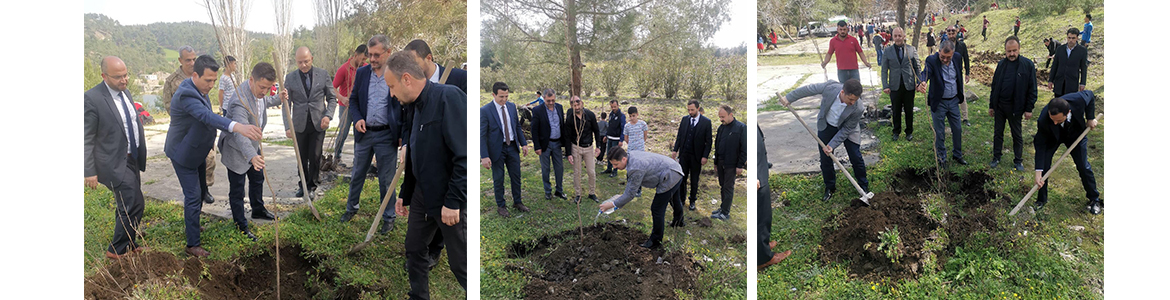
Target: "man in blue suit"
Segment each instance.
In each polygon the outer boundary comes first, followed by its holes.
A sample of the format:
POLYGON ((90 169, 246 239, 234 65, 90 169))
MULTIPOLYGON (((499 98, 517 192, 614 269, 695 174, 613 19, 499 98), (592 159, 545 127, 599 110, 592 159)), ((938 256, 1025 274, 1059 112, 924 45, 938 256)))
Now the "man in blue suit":
POLYGON ((200 240, 201 227, 199 222, 202 206, 202 195, 207 192, 206 175, 206 157, 213 146, 217 130, 239 133, 255 142, 261 140, 261 128, 251 125, 238 123, 214 113, 207 94, 215 85, 218 76, 219 64, 209 55, 202 55, 195 60, 193 73, 190 78, 183 81, 172 98, 170 110, 171 119, 164 149, 166 156, 170 158, 184 195, 184 212, 185 230, 187 238, 186 253, 199 257, 206 257, 211 254, 201 247, 200 240))
POLYGON ((504 168, 506 167, 509 175, 513 199, 513 207, 522 213, 530 210, 522 203, 521 194, 520 161, 520 153, 526 156, 528 152, 527 142, 518 121, 517 110, 515 104, 508 101, 509 89, 504 82, 494 82, 492 89, 493 101, 481 108, 480 116, 481 166, 492 169, 492 177, 496 202, 498 207, 497 212, 503 217, 509 216, 504 197, 504 168))
POLYGON ((406 51, 413 51, 417 61, 430 82, 453 85, 466 93, 467 78, 467 74, 466 70, 455 68, 448 68, 438 64, 434 60, 430 47, 426 42, 420 39, 415 39, 407 44, 403 50, 406 51))
MULTIPOLYGON (((369 57, 369 65, 357 69, 353 88, 350 94, 350 116, 354 123, 354 163, 345 213, 340 218, 340 222, 347 222, 358 212, 361 194, 372 159, 376 155, 379 166, 377 174, 380 190, 379 197, 374 201, 377 206, 387 193, 393 193, 393 187, 388 186, 397 167, 397 153, 403 126, 401 104, 390 96, 390 92, 382 73, 373 71, 381 69, 390 56, 388 36, 375 34, 366 44, 369 57)), ((384 234, 393 229, 396 218, 392 211, 386 210, 383 214, 383 223, 379 233, 384 234)))
POLYGON ((922 93, 927 93, 927 102, 931 110, 935 135, 935 144, 936 160, 945 167, 946 159, 944 120, 949 121, 952 136, 953 148, 952 158, 959 164, 968 165, 963 157, 962 146, 962 128, 960 124, 960 109, 959 104, 964 102, 963 75, 959 62, 962 58, 961 54, 956 53, 954 41, 947 41, 941 42, 939 51, 925 59, 924 69, 919 76, 919 84, 916 90, 922 93))
POLYGON ((532 110, 531 132, 536 154, 540 156, 541 168, 546 200, 550 200, 554 196, 552 186, 550 182, 550 166, 555 171, 556 183, 555 196, 562 199, 567 199, 563 192, 563 149, 561 137, 561 128, 564 121, 564 114, 562 106, 556 103, 556 92, 550 88, 541 93, 545 102, 532 110))

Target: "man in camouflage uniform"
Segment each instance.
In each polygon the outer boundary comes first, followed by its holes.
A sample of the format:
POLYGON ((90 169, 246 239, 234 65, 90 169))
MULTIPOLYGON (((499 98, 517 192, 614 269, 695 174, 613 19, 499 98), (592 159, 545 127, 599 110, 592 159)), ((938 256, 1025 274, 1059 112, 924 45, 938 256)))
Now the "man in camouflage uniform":
MULTIPOLYGON (((197 54, 191 46, 184 46, 179 49, 179 57, 180 67, 172 74, 166 78, 161 97, 165 107, 168 112, 170 111, 170 104, 175 92, 181 83, 186 79, 191 77, 194 72, 194 64, 197 54)), ((216 153, 214 147, 209 153, 206 162, 207 166, 206 173, 206 182, 208 187, 212 186, 214 182, 215 157, 216 153)), ((209 192, 203 195, 203 200, 207 203, 213 203, 214 199, 209 192)))

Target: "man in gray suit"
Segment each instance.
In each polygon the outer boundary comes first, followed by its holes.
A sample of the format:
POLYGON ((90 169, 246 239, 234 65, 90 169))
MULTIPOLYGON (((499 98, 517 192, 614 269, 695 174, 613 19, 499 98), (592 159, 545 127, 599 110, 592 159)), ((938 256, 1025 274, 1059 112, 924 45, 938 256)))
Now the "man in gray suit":
POLYGON ((822 96, 822 101, 817 120, 818 138, 827 145, 820 154, 820 165, 825 185, 823 201, 828 201, 836 190, 836 176, 832 159, 828 156, 837 146, 844 145, 853 168, 855 178, 862 189, 868 193, 869 190, 865 163, 860 150, 860 133, 859 126, 864 109, 858 106, 857 102, 862 92, 862 87, 858 79, 849 79, 844 84, 833 81, 805 85, 780 98, 780 103, 787 107, 789 102, 812 96, 822 96))
POLYGON ((892 38, 895 44, 885 48, 883 59, 878 62, 882 66, 881 77, 884 93, 889 94, 892 104, 893 140, 899 140, 902 124, 901 119, 903 112, 905 115, 905 130, 907 142, 912 140, 913 126, 913 112, 915 93, 915 88, 917 84, 917 75, 920 69, 919 61, 916 50, 913 46, 906 45, 904 31, 901 27, 893 29, 892 38))
POLYGON ((673 210, 672 227, 680 227, 684 226, 682 191, 679 187, 683 177, 682 167, 678 162, 664 155, 649 152, 635 151, 627 152, 620 147, 613 147, 607 153, 608 159, 615 169, 626 170, 627 178, 624 193, 613 199, 602 202, 599 206, 600 211, 606 211, 612 208, 621 208, 631 201, 639 191, 640 187, 653 188, 657 191, 651 206, 651 211, 653 222, 653 228, 649 239, 640 246, 647 248, 660 248, 663 236, 666 205, 670 204, 673 210))
POLYGON ((292 124, 285 123, 286 136, 292 139, 295 132, 298 143, 302 167, 309 191, 304 191, 299 184, 296 197, 301 197, 307 192, 313 197, 316 189, 320 165, 320 159, 325 134, 336 108, 337 103, 328 74, 325 70, 312 65, 313 58, 311 53, 307 47, 299 47, 296 52, 295 57, 298 69, 286 75, 285 82, 285 88, 292 103, 292 124))
MULTIPOLYGON (((274 219, 274 215, 265 209, 263 199, 264 176, 262 171, 265 167, 265 162, 260 152, 260 142, 251 140, 240 134, 222 132, 218 141, 223 165, 228 169, 229 191, 229 204, 236 227, 254 241, 258 240, 250 231, 244 213, 243 200, 245 192, 244 187, 245 180, 248 181, 248 196, 251 206, 253 219, 274 219)), ((250 78, 242 83, 231 98, 225 100, 227 107, 225 115, 238 123, 258 126, 262 131, 268 121, 265 108, 278 105, 289 96, 283 91, 279 99, 275 96, 269 96, 269 91, 275 82, 276 76, 275 70, 271 64, 262 62, 255 65, 251 71, 250 78)))
POLYGON ((129 73, 123 61, 117 57, 109 56, 102 59, 100 66, 103 82, 84 92, 84 182, 87 187, 94 188, 100 183, 113 192, 115 201, 115 214, 114 235, 105 255, 111 259, 118 259, 130 254, 144 251, 148 248, 137 245, 139 237, 138 226, 144 210, 144 199, 141 189, 141 172, 145 171, 147 155, 142 123, 137 117, 133 102, 127 89, 129 73))

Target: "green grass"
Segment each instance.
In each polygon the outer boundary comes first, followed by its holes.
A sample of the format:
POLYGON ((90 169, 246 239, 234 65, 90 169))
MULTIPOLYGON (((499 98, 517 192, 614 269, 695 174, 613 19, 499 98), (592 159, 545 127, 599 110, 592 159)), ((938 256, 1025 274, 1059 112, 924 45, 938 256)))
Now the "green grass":
MULTIPOLYGON (((809 64, 819 64, 822 60, 824 56, 819 56, 814 53, 801 53, 803 54, 787 55, 763 55, 757 56, 758 65, 786 65, 809 64)), ((822 50, 827 52, 827 49, 822 50)))
MULTIPOLYGON (((532 211, 517 217, 518 211, 512 210, 513 217, 505 219, 497 215, 490 169, 480 167, 481 229, 481 296, 486 299, 518 299, 524 297, 523 288, 531 280, 522 273, 506 270, 509 265, 531 268, 536 267, 525 259, 508 258, 506 247, 515 242, 528 241, 578 227, 577 204, 554 197, 551 201, 545 200, 538 156, 533 153, 520 157, 524 202, 532 211)), ((746 233, 745 188, 737 184, 730 222, 715 221, 713 227, 705 228, 690 225, 684 228, 692 234, 670 228, 665 231, 664 243, 667 251, 682 251, 703 264, 705 269, 698 279, 699 294, 691 295, 680 292, 680 297, 702 299, 742 299, 746 293, 746 248, 744 244, 733 245, 722 242, 725 237, 746 233), (706 262, 703 257, 710 257, 715 262, 706 262)), ((677 126, 676 122, 685 114, 685 100, 647 99, 629 99, 631 104, 622 106, 623 110, 633 105, 638 107, 642 117, 651 127, 650 138, 647 142, 649 151, 669 155, 668 145, 673 142, 677 126)), ((628 226, 649 233, 652 225, 649 210, 653 189, 644 189, 642 198, 637 199, 618 212, 608 217, 603 216, 598 223, 623 218, 630 220, 628 226)), ((701 179, 697 212, 686 211, 688 218, 705 218, 719 206, 710 204, 709 199, 719 199, 718 184, 714 176, 704 175, 701 179)), ((597 175, 597 194, 603 200, 622 191, 625 174, 622 170, 616 178, 597 175)), ((586 199, 581 204, 581 216, 585 225, 592 225, 597 205, 586 199)), ((600 98, 584 99, 585 107, 597 114, 608 110, 607 100, 600 98)), ((566 162, 564 177, 565 192, 570 197, 576 196, 572 184, 573 167, 566 162)), ((708 109, 706 114, 717 126, 716 109, 718 103, 708 100, 703 105, 708 109)), ((490 94, 481 93, 480 104, 487 104, 490 94)), ((743 111, 747 103, 739 102, 732 105, 739 111, 743 111)), ((505 196, 511 206, 511 197, 508 191, 505 196)), ((597 172, 604 171, 604 166, 597 166, 597 172)), ((568 109, 567 101, 558 101, 568 109)), ((713 168, 709 162, 703 169, 713 168)), ((526 103, 531 99, 514 101, 526 103)))
POLYGON ((164 48, 164 53, 166 62, 167 61, 177 61, 179 57, 179 52, 175 50, 164 48))
MULTIPOLYGON (((836 226, 832 221, 849 203, 843 199, 854 196, 853 187, 845 180, 838 180, 837 191, 846 191, 827 204, 818 200, 823 188, 820 175, 771 175, 770 184, 776 201, 787 201, 791 205, 773 210, 772 240, 780 242, 778 248, 794 250, 793 256, 758 275, 758 290, 760 299, 881 299, 885 298, 906 299, 1103 299, 1104 235, 1104 216, 1093 216, 1085 213, 1083 190, 1073 163, 1069 161, 1062 164, 1049 179, 1049 205, 1033 219, 1025 208, 1018 219, 1006 217, 1007 213, 1031 187, 1034 150, 1030 137, 1036 132, 1035 120, 1024 121, 1024 172, 1010 171, 1008 166, 1012 156, 1008 131, 1001 167, 989 170, 993 119, 987 115, 987 99, 969 103, 971 127, 964 127, 964 154, 969 166, 952 166, 950 170, 959 174, 980 171, 987 172, 994 179, 985 187, 1001 193, 1001 198, 990 200, 999 210, 996 214, 1005 231, 997 234, 979 234, 947 259, 936 258, 934 267, 925 269, 918 278, 909 280, 868 282, 851 278, 846 264, 822 261, 819 256, 822 227, 836 226), (1067 228, 1074 225, 1085 226, 1085 231, 1074 231, 1067 228), (1011 241, 1007 245, 994 242, 1004 239, 1011 241)), ((924 110, 915 114, 915 141, 893 141, 890 126, 880 126, 874 131, 880 141, 881 162, 867 167, 874 193, 888 190, 893 175, 906 168, 924 169, 934 167, 929 115, 923 94, 919 94, 914 102, 924 110)), ((1103 124, 1089 136, 1089 159, 1104 199, 1103 124)), ((925 195, 925 209, 930 216, 962 214, 937 195, 925 195)), ((979 95, 988 95, 989 89, 973 81, 966 87, 979 95)), ((939 244, 927 245, 927 249, 942 249, 946 242, 944 237, 939 244)), ((889 97, 883 94, 878 103, 879 108, 889 103, 889 97)), ((1049 101, 1044 96, 1036 103, 1037 111, 1049 101)))
MULTIPOLYGON (((280 220, 281 245, 301 244, 306 254, 321 259, 321 266, 336 270, 338 285, 353 285, 363 290, 362 297, 371 299, 400 298, 410 289, 405 271, 402 267, 406 261, 403 256, 406 224, 404 218, 398 220, 397 228, 387 236, 376 235, 370 245, 355 256, 344 255, 349 248, 363 241, 380 203, 376 179, 369 179, 363 189, 361 212, 348 223, 340 223, 335 219, 342 214, 349 182, 341 180, 314 204, 326 220, 317 222, 306 207, 269 206, 270 211, 294 211, 280 220)), ((208 259, 227 260, 259 254, 274 244, 275 224, 253 224, 253 232, 260 237, 260 242, 252 242, 236 230, 233 221, 205 215, 201 221, 206 230, 202 235, 202 245, 213 254, 208 259)), ((108 189, 85 189, 85 275, 91 276, 107 263, 103 253, 113 231, 113 197, 108 189)), ((156 251, 168 252, 186 258, 182 207, 178 202, 147 199, 141 226, 148 236, 140 242, 156 251)), ((134 292, 147 299, 156 298, 161 299, 198 298, 194 285, 177 276, 161 282, 151 282, 155 287, 145 284, 134 292)), ((451 273, 444 256, 431 274, 431 293, 435 299, 464 299, 466 294, 451 273)))
MULTIPOLYGON (((765 101, 765 106, 757 108, 757 112, 774 111, 785 111, 789 109, 780 104, 778 100, 778 96, 773 94, 771 95, 761 95, 768 99, 763 101, 765 101)), ((785 94, 789 93, 799 87, 803 85, 806 80, 814 74, 806 74, 800 79, 792 86, 780 92, 780 94, 785 94)))

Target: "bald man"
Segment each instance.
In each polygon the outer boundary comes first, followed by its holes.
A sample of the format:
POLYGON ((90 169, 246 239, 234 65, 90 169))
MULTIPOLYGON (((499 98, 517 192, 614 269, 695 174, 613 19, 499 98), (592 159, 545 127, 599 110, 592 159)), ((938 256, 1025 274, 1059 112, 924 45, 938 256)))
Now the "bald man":
POLYGON ((138 245, 139 234, 137 230, 144 208, 144 199, 141 189, 141 172, 145 171, 147 153, 142 123, 137 117, 132 98, 127 90, 129 72, 123 61, 117 57, 107 56, 100 63, 102 82, 84 93, 84 165, 85 187, 94 188, 100 183, 113 192, 115 201, 115 219, 114 235, 106 253, 107 258, 116 259, 147 249, 138 245))
POLYGON ((328 73, 323 69, 313 66, 313 57, 308 47, 301 47, 296 50, 295 57, 297 69, 287 74, 285 80, 285 86, 291 106, 292 116, 292 123, 285 122, 286 136, 290 138, 296 137, 299 146, 300 162, 309 191, 305 191, 300 184, 295 197, 301 197, 307 192, 311 197, 315 197, 320 166, 320 159, 325 134, 336 108, 337 102, 328 73))

